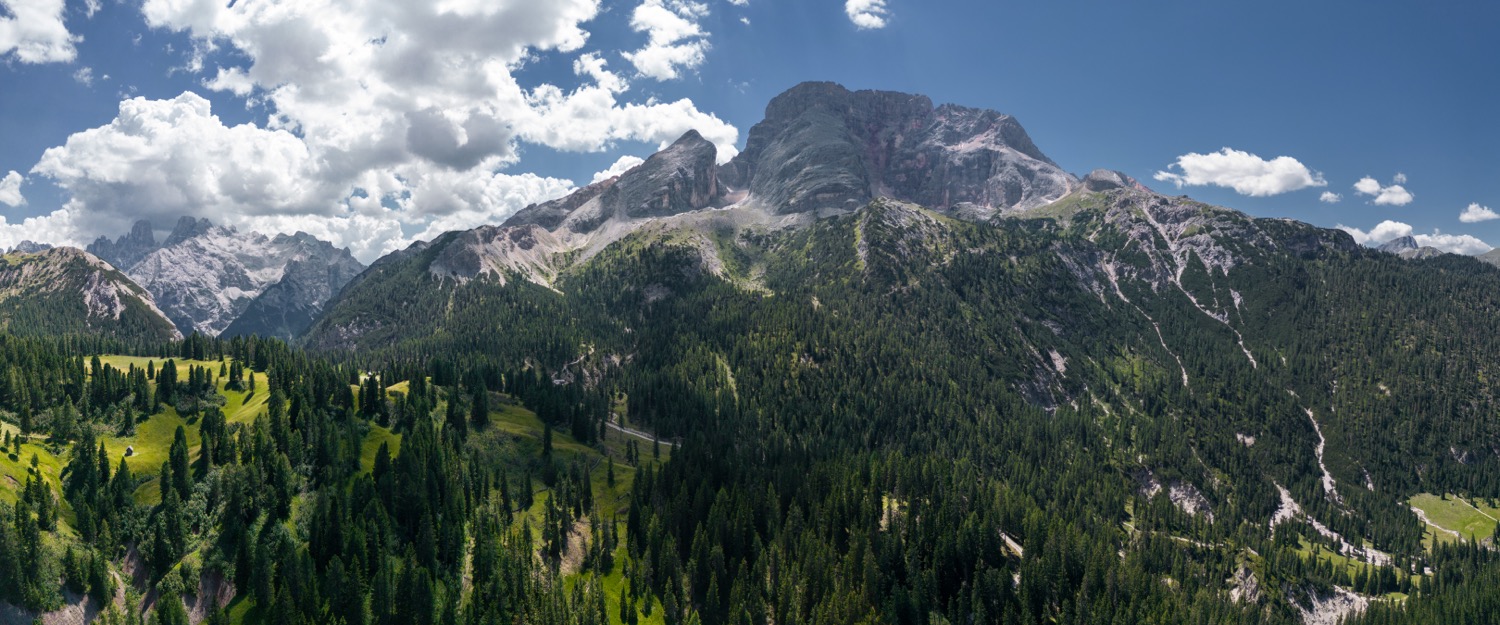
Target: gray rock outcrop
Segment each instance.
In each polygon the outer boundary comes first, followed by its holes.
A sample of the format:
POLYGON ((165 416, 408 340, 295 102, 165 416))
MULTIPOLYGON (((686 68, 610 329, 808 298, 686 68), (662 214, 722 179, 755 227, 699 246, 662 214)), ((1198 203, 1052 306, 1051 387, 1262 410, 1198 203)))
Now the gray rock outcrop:
POLYGON ((1042 206, 1066 195, 1077 181, 1044 155, 1014 118, 994 111, 947 104, 935 107, 926 96, 882 91, 850 91, 834 83, 802 83, 770 101, 764 120, 750 129, 745 150, 722 168, 719 178, 730 189, 748 189, 751 196, 780 212, 850 211, 877 197, 889 197, 980 221, 998 212, 1042 206))

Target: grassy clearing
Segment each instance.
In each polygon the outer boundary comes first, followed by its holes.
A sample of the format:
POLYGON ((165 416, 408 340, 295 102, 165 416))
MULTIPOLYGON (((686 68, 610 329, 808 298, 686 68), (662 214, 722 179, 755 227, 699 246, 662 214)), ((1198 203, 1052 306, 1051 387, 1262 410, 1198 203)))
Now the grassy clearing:
POLYGON ((103 441, 113 465, 123 456, 132 473, 138 476, 158 474, 162 464, 167 461, 176 428, 180 426, 184 428, 191 454, 200 441, 197 418, 190 423, 169 406, 164 406, 162 411, 144 421, 137 423, 135 435, 126 437, 106 436, 103 441), (128 447, 134 452, 129 456, 124 456, 128 447))
POLYGON ((152 477, 137 488, 134 494, 136 502, 145 505, 154 505, 160 502, 160 493, 155 476, 159 474, 162 464, 168 460, 177 427, 183 427, 188 441, 190 462, 195 459, 200 439, 197 418, 190 423, 169 406, 164 406, 163 411, 137 424, 135 435, 127 437, 107 436, 102 438, 112 465, 116 465, 122 456, 135 477, 152 477), (129 457, 125 456, 127 448, 133 451, 129 457))
POLYGON ((1305 559, 1314 559, 1321 563, 1325 562, 1332 563, 1336 568, 1346 570, 1352 575, 1370 566, 1362 562, 1354 560, 1320 545, 1316 547, 1305 539, 1299 537, 1299 546, 1296 552, 1305 559))
MULTIPOLYGON (((23 441, 19 455, 14 453, 14 447, 8 448, 0 455, 0 500, 13 504, 17 501, 19 494, 32 471, 31 462, 33 455, 37 458, 37 470, 44 482, 52 488, 54 496, 61 498, 60 474, 67 461, 67 457, 59 457, 41 443, 40 439, 23 441)), ((19 428, 10 424, 0 423, 0 431, 7 432, 13 437, 19 435, 19 428)))
MULTIPOLYGON (((153 477, 137 488, 134 499, 145 506, 159 503, 160 493, 154 476, 158 474, 161 466, 167 459, 176 428, 182 425, 188 438, 190 459, 196 457, 200 440, 198 418, 183 419, 172 406, 163 406, 161 411, 136 424, 136 433, 130 437, 107 436, 102 439, 113 464, 123 457, 135 476, 153 477), (128 457, 124 457, 127 447, 134 452, 128 457)), ((266 374, 247 371, 254 379, 256 392, 227 390, 223 379, 218 382, 218 393, 226 399, 222 409, 229 423, 248 424, 265 411, 268 384, 266 374)), ((102 364, 124 371, 132 367, 144 369, 149 365, 158 370, 169 359, 137 356, 108 355, 99 357, 102 364)), ((216 376, 225 361, 213 361, 182 359, 172 359, 178 368, 180 376, 185 376, 189 366, 205 367, 216 376)))
MULTIPOLYGON (((1373 571, 1380 568, 1345 556, 1320 545, 1316 548, 1305 539, 1299 537, 1299 546, 1296 552, 1306 559, 1332 563, 1335 568, 1347 571, 1351 577, 1358 575, 1360 571, 1373 571)), ((1412 577, 1413 586, 1421 586, 1423 577, 1419 576, 1412 576, 1398 567, 1393 570, 1398 580, 1412 577)), ((1398 593, 1390 593, 1381 597, 1388 600, 1405 600, 1405 595, 1398 593)))
MULTIPOLYGON (((268 381, 265 373, 252 372, 247 369, 247 374, 254 377, 255 392, 226 390, 225 381, 221 379, 218 384, 218 391, 225 398, 226 402, 222 409, 229 423, 252 423, 255 417, 264 412, 267 398, 268 381)), ((149 357, 110 355, 100 357, 101 363, 123 371, 128 370, 130 366, 145 369, 150 362, 158 371, 168 359, 149 357)), ((181 359, 172 359, 179 369, 179 377, 185 379, 187 366, 207 367, 211 373, 217 375, 221 367, 227 361, 212 361, 181 359)), ((155 383, 151 381, 151 386, 154 392, 155 383)))
POLYGON ((362 443, 361 450, 361 471, 367 473, 372 471, 380 446, 384 443, 388 445, 392 459, 399 455, 402 437, 392 432, 387 428, 372 424, 362 443))
MULTIPOLYGON (((1409 499, 1409 504, 1413 507, 1422 510, 1431 524, 1451 532, 1457 532, 1464 540, 1478 541, 1493 537, 1500 522, 1496 522, 1496 517, 1500 517, 1500 512, 1479 501, 1470 502, 1454 495, 1448 495, 1446 498, 1430 494, 1420 494, 1409 499)), ((1450 542, 1455 539, 1449 532, 1433 531, 1429 528, 1429 532, 1439 541, 1450 542)))
POLYGON ((222 408, 228 423, 252 423, 256 417, 265 412, 265 407, 269 394, 266 390, 268 386, 268 382, 264 373, 253 373, 256 392, 227 390, 223 381, 218 385, 220 394, 226 398, 226 403, 222 408))
POLYGON ((168 360, 173 360, 179 371, 179 378, 186 380, 186 367, 190 365, 204 367, 209 367, 211 372, 217 374, 221 361, 192 360, 188 359, 114 355, 101 355, 100 359, 102 364, 108 365, 125 372, 131 365, 144 369, 150 363, 154 364, 154 368, 159 371, 163 364, 168 360))
MULTIPOLYGON (((585 583, 598 577, 605 597, 611 625, 623 625, 618 607, 626 593, 628 583, 624 576, 624 564, 628 558, 627 548, 622 543, 616 550, 614 558, 614 566, 608 574, 600 577, 593 572, 587 572, 571 576, 563 581, 569 591, 578 583, 585 583)), ((647 607, 643 604, 637 610, 639 624, 646 625, 664 625, 664 606, 659 600, 653 600, 647 616, 647 607)), ((624 527, 622 523, 618 529, 623 536, 624 527)))
MULTIPOLYGON (((564 466, 580 460, 591 466, 590 475, 597 513, 604 519, 623 518, 638 468, 625 463, 627 440, 638 440, 642 463, 657 463, 666 461, 670 454, 670 446, 663 444, 660 459, 653 458, 650 443, 610 430, 600 449, 582 444, 565 432, 553 431, 554 458, 564 466), (614 486, 609 486, 609 459, 614 459, 614 486)), ((522 464, 540 455, 544 426, 534 413, 505 399, 491 404, 500 407, 491 413, 492 431, 503 433, 513 447, 507 451, 522 464)), ((617 535, 622 537, 622 545, 616 550, 614 567, 604 575, 592 570, 565 576, 563 580, 569 589, 579 583, 586 583, 597 578, 605 595, 611 624, 621 624, 619 606, 626 592, 628 583, 623 574, 628 555, 623 543, 626 528, 620 523, 616 525, 617 535)), ((540 547, 540 530, 546 505, 553 493, 533 474, 534 501, 530 508, 516 516, 513 522, 518 526, 528 521, 533 530, 533 543, 540 547)), ((638 606, 638 623, 657 625, 664 622, 664 610, 659 600, 648 606, 638 606)))

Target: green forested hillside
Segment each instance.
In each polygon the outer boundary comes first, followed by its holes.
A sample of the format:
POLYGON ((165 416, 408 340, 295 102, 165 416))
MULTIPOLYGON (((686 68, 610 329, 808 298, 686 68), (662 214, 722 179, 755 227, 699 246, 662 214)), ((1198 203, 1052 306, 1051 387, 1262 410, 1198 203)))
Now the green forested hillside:
POLYGON ((14 497, 1 502, 0 600, 46 611, 91 592, 129 618, 254 623, 987 623, 1293 623, 1336 618, 1354 604, 1370 623, 1482 622, 1491 609, 1481 596, 1497 570, 1488 546, 1445 532, 1458 516, 1420 493, 1486 503, 1498 498, 1492 340, 1466 333, 1495 315, 1500 271, 1466 258, 1409 262, 1358 248, 1343 235, 1124 189, 1079 196, 1026 218, 972 224, 888 200, 791 230, 640 230, 542 286, 519 278, 439 279, 426 269, 446 239, 377 264, 343 293, 301 351, 273 341, 200 339, 138 347, 4 338, 12 364, 0 396, 8 434, 22 446, 4 467, 14 497), (1425 524, 1409 508, 1415 501, 1434 511, 1425 524))
POLYGON ((1355 248, 1342 234, 1117 190, 1033 218, 971 225, 891 202, 799 230, 776 233, 713 232, 714 255, 685 237, 641 235, 617 244, 558 281, 558 293, 518 281, 440 282, 424 276, 420 262, 403 265, 403 278, 346 298, 392 293, 392 300, 444 305, 442 332, 384 335, 371 349, 448 355, 502 370, 516 365, 516 345, 546 345, 522 361, 576 385, 620 395, 631 418, 685 442, 678 460, 635 490, 630 539, 652 563, 654 590, 708 622, 781 621, 967 619, 982 610, 1010 622, 1187 622, 1206 612, 1231 621, 1295 620, 1338 587, 1392 602, 1420 589, 1433 558, 1423 545, 1429 530, 1406 507, 1419 492, 1495 493, 1493 412, 1484 379, 1497 351, 1461 332, 1492 317, 1500 274, 1465 258, 1412 262, 1355 248), (1028 566, 1076 571, 1076 577, 1025 575, 1028 566), (1110 580, 1109 601, 1096 605, 1100 584, 1110 580), (1175 224, 1157 224, 1175 210, 1186 215, 1175 224))
POLYGON ((176 329, 155 306, 149 294, 123 274, 93 256, 72 248, 55 248, 32 254, 13 253, 0 257, 0 329, 16 335, 97 335, 132 341, 161 341, 170 339, 177 335, 176 329))

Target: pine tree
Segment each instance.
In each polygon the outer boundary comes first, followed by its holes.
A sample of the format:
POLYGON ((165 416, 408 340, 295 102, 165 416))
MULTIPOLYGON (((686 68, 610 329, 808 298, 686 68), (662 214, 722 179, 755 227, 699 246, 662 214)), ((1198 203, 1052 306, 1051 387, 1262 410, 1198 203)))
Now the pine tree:
POLYGON ((169 452, 171 486, 175 489, 180 500, 185 501, 191 497, 192 491, 192 476, 190 472, 187 441, 184 428, 179 425, 174 432, 174 439, 169 452))
POLYGON ((470 412, 470 420, 475 430, 482 430, 488 426, 489 422, 489 402, 488 391, 481 385, 473 390, 471 401, 470 412))

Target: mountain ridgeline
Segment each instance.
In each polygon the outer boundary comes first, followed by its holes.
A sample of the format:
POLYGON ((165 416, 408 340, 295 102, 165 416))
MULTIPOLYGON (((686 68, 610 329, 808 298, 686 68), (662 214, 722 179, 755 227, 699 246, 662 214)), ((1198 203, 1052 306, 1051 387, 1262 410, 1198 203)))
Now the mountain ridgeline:
MULTIPOLYGON (((491 225, 446 234, 378 259, 356 276, 317 260, 291 261, 246 304, 214 301, 223 336, 158 344, 149 357, 191 358, 167 371, 158 359, 120 372, 67 346, 0 343, 1 350, 38 352, 0 382, 0 409, 28 416, 26 431, 49 432, 58 458, 69 457, 61 516, 38 478, 17 498, 16 528, 0 522, 1 598, 51 610, 62 598, 4 554, 38 552, 38 524, 72 525, 85 554, 53 557, 76 595, 105 587, 115 561, 149 597, 195 596, 191 604, 153 599, 158 619, 248 623, 470 623, 782 625, 805 623, 1104 623, 1305 625, 1482 622, 1500 609, 1494 516, 1500 505, 1500 340, 1478 332, 1500 314, 1500 269, 1471 258, 1426 253, 1407 241, 1383 251, 1360 247, 1347 233, 1166 196, 1117 171, 1070 175, 1046 157, 1011 116, 903 95, 809 82, 774 99, 739 154, 721 165, 714 145, 692 131, 632 169, 491 225), (133 467, 111 453, 166 438, 133 467), (239 332, 251 310, 262 325, 276 332, 239 332), (292 346, 246 334, 298 334, 292 346)), ((170 251, 203 239, 212 226, 187 221, 159 247, 149 226, 90 248, 134 267, 167 267, 170 251)))

